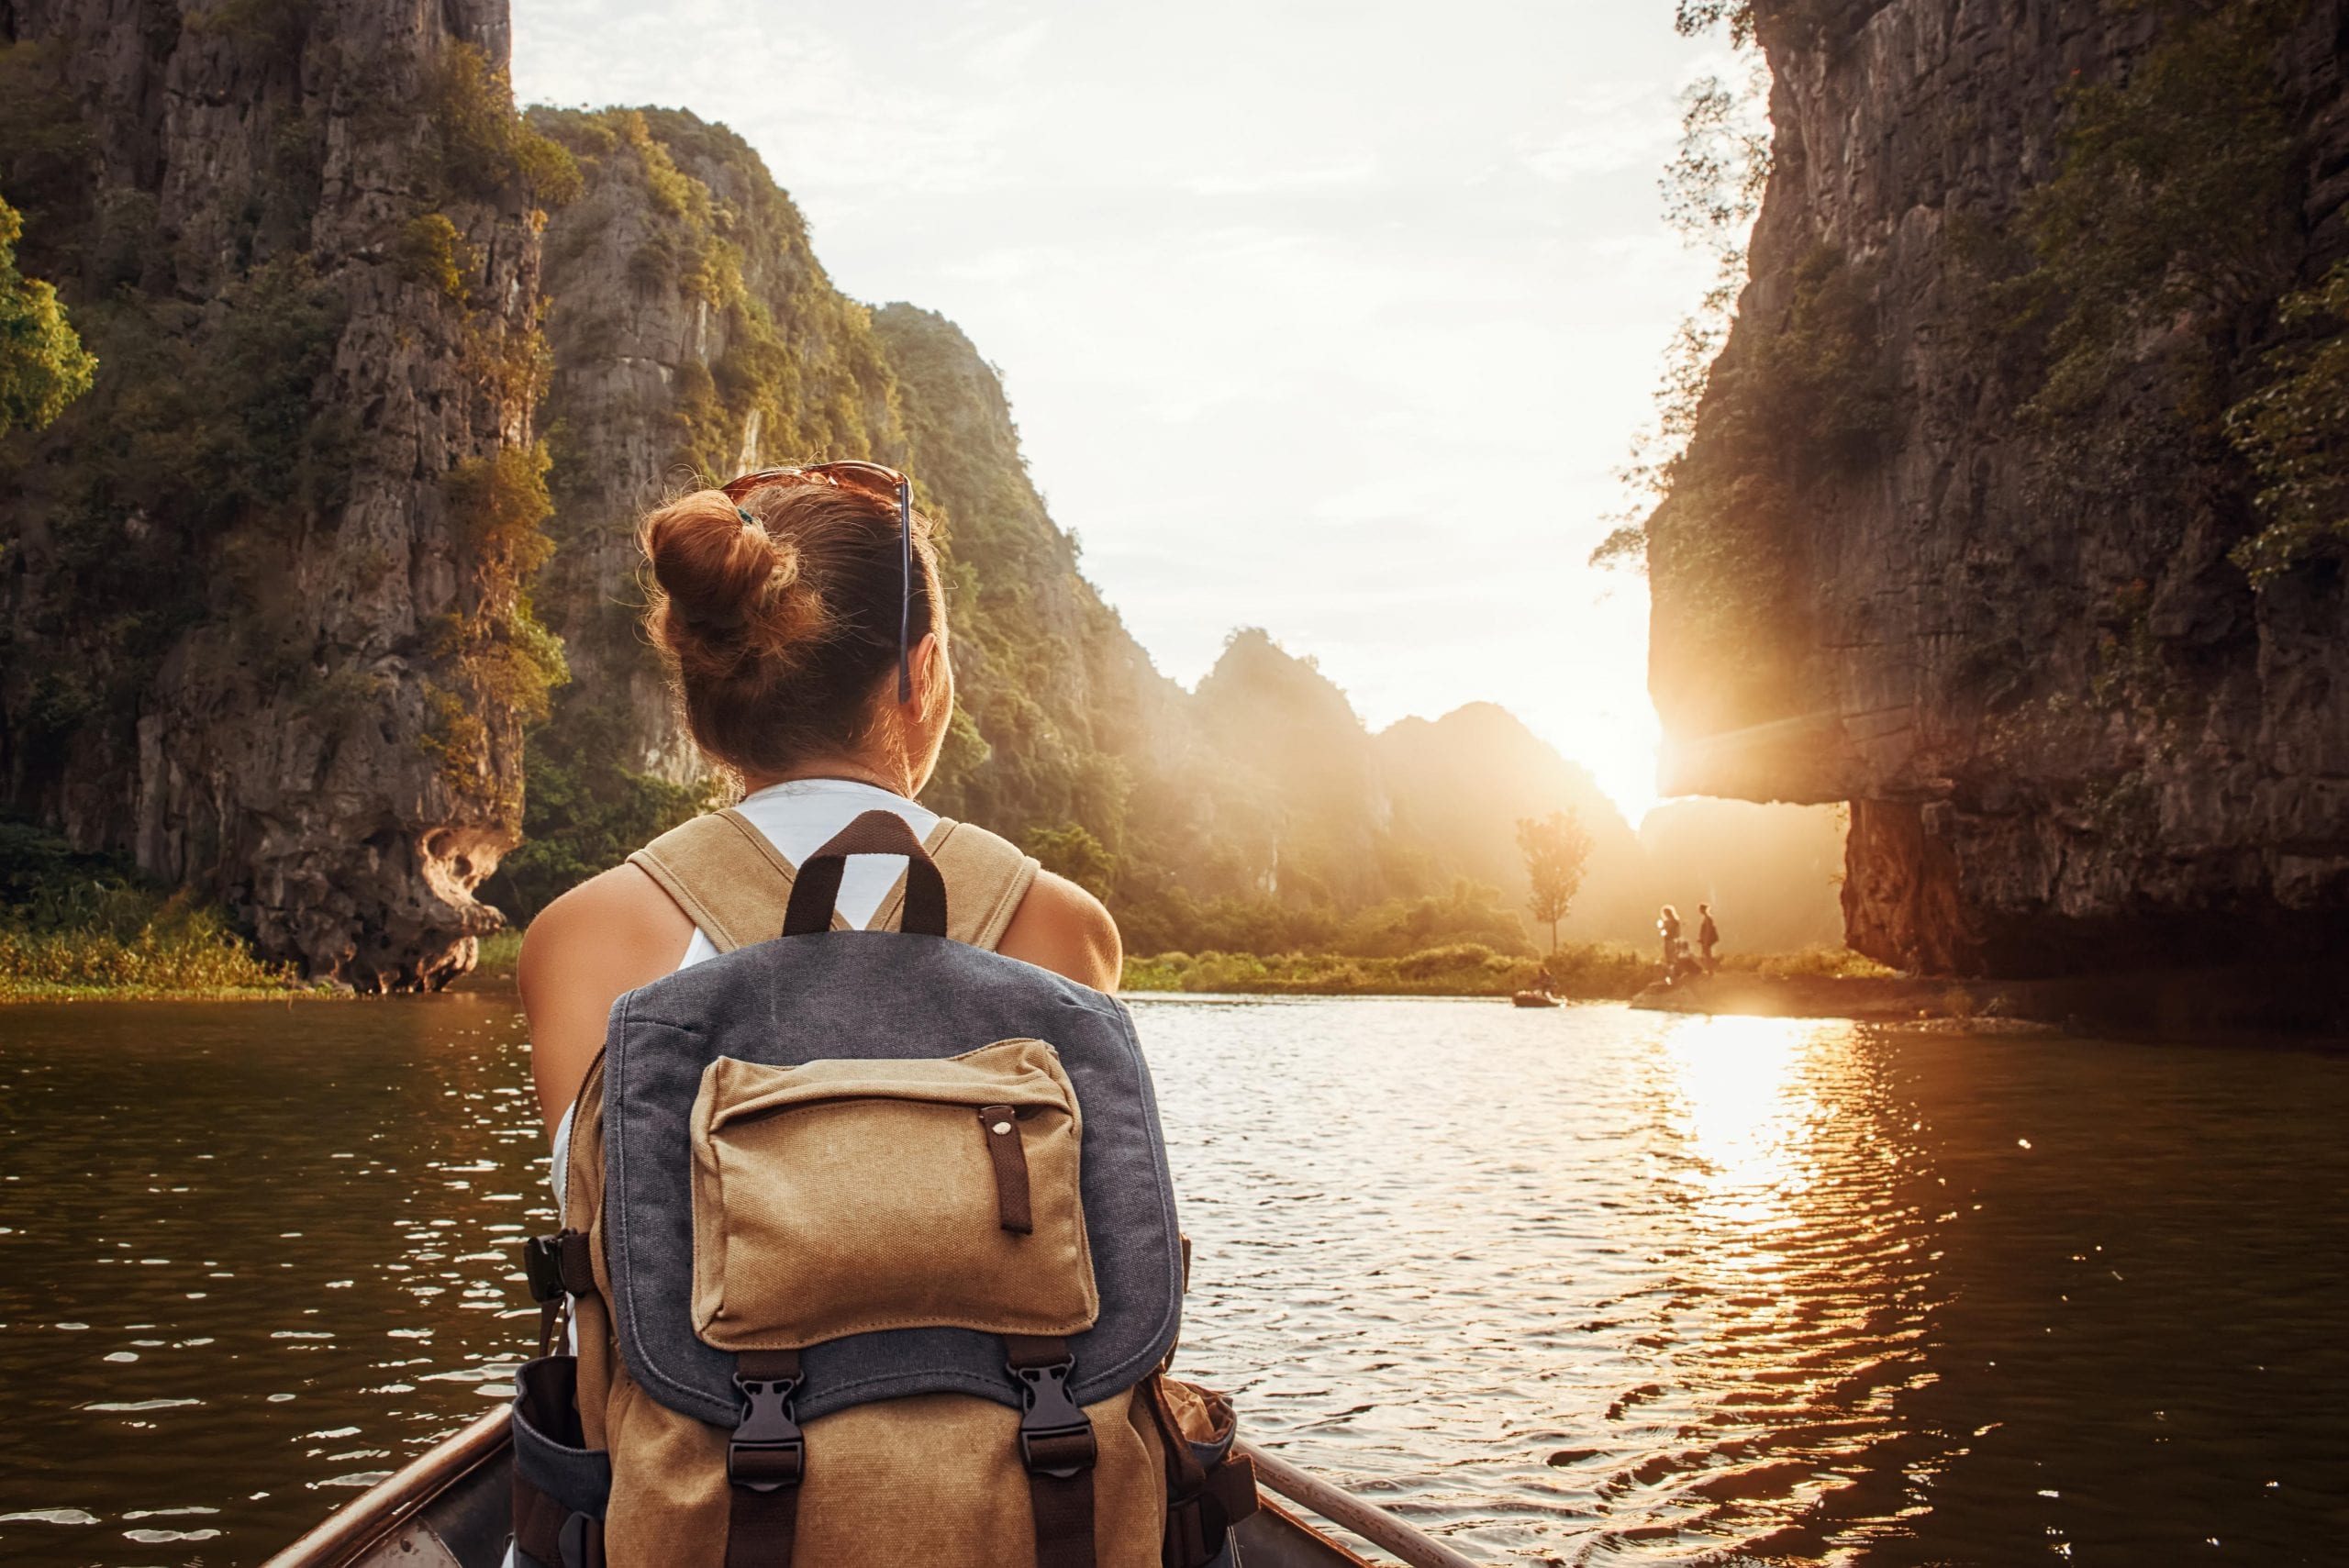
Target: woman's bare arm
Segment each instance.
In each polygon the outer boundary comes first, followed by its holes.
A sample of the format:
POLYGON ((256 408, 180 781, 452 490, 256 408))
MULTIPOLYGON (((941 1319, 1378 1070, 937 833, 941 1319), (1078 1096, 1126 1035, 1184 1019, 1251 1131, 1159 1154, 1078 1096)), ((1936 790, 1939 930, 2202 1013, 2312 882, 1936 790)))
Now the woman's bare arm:
POLYGON ((535 918, 526 933, 518 968, 518 982, 530 1029, 533 1073, 542 1115, 551 1132, 569 1106, 604 1040, 609 1009, 620 995, 675 971, 695 935, 691 920, 650 876, 632 865, 622 864, 563 894, 535 918))

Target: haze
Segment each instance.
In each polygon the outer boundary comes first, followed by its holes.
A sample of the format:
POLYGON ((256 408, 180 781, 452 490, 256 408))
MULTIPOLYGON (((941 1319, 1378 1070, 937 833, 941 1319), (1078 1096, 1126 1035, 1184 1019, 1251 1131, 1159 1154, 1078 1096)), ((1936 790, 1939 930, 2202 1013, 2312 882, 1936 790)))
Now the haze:
POLYGON ((1584 564, 1624 498, 1611 475, 1647 413, 1664 341, 1707 272, 1664 226, 1655 181, 1675 137, 1679 87, 1722 62, 1720 48, 1678 39, 1666 4, 1244 5, 746 3, 514 0, 516 90, 524 102, 674 104, 740 130, 803 206, 834 281, 865 301, 912 300, 956 319, 1004 372, 1033 472, 1061 523, 1082 535, 1087 570, 1165 672, 1195 683, 1234 628, 1259 624, 1335 678, 1372 725, 1496 699, 1595 774, 1634 822, 1653 801, 1655 724, 1645 693, 1644 587, 1584 564))

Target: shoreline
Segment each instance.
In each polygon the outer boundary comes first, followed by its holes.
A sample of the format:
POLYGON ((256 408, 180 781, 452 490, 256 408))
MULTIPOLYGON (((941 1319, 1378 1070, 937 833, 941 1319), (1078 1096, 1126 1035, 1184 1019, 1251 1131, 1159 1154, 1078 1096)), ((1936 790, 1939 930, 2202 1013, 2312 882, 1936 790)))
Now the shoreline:
POLYGON ((2241 966, 2183 971, 2125 972, 2077 976, 2006 980, 1911 977, 1776 977, 1725 973, 1646 987, 1630 1001, 1635 1009, 1698 1015, 1769 1018, 1825 1018, 1890 1026, 1958 1028, 2007 1033, 2054 1030, 2160 1041, 2232 1041, 2349 1045, 2349 979, 2333 973, 2280 966, 2241 966))
POLYGON ((283 987, 239 987, 95 986, 42 984, 0 988, 0 1008, 15 1006, 54 1006, 120 1002, 154 1003, 234 1003, 255 1002, 285 1003, 354 999, 356 993, 318 984, 295 984, 283 987))

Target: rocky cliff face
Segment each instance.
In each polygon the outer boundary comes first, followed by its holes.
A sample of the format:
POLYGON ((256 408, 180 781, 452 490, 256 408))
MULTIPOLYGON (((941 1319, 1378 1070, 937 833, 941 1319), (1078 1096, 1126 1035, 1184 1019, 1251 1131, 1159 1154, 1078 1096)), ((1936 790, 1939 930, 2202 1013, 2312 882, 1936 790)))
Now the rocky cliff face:
POLYGON ((761 465, 830 456, 901 462, 905 441, 890 378, 863 308, 836 293, 812 252, 799 214, 740 138, 678 111, 619 109, 589 113, 537 109, 533 123, 573 152, 584 174, 584 195, 551 218, 545 241, 551 376, 542 418, 550 432, 556 550, 540 593, 551 626, 563 639, 573 681, 559 696, 547 741, 568 756, 591 730, 599 747, 616 730, 628 736, 627 765, 674 784, 691 781, 697 767, 637 628, 642 600, 634 529, 644 510, 665 495, 761 465))
POLYGON ((93 848, 131 851, 149 872, 222 897, 253 927, 262 951, 369 989, 430 986, 470 964, 475 938, 498 923, 471 891, 518 838, 522 717, 551 672, 520 587, 537 551, 538 475, 528 455, 536 374, 540 187, 562 174, 520 141, 502 72, 508 42, 503 0, 388 6, 369 0, 0 0, 0 186, 27 215, 26 261, 59 284, 101 366, 97 388, 46 435, 1 444, 0 798, 93 848))
MULTIPOLYGON (((2255 438, 2256 400, 2340 320, 2292 306, 2349 253, 2349 120, 2341 75, 2349 8, 2338 3, 2108 4, 2094 0, 1757 0, 1752 10, 1774 74, 1775 163, 1752 250, 1752 280, 1670 495, 1648 529, 1654 607, 1652 686, 1672 737, 1674 789, 1765 799, 1852 801, 1845 904, 1851 944, 1885 961, 1945 972, 2028 973, 2333 950, 2349 931, 2349 615, 2339 533, 2280 527, 2274 453, 2255 438)), ((2287 428, 2307 472, 2328 443, 2287 428)))

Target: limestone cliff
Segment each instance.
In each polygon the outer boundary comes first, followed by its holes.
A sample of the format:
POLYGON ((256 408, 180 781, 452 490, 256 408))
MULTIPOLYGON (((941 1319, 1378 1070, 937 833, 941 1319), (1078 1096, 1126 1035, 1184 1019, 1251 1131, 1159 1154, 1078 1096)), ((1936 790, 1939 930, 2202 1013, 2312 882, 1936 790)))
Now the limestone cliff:
POLYGON ((2333 950, 2349 932, 2349 610, 2339 524, 2289 516, 2310 484, 2339 484, 2338 397, 2276 394, 2344 323, 2309 300, 2349 252, 2349 121, 2342 74, 2349 5, 2256 0, 1755 0, 1752 14, 1773 73, 1774 166, 1751 249, 1752 280, 1648 544, 1654 601, 1652 687, 1672 739, 1672 788, 1753 798, 1853 802, 1845 905, 1851 944, 1885 961, 1945 972, 2028 973, 2333 950))
POLYGON ((96 389, 45 436, 0 442, 0 803, 230 904, 268 953, 371 989, 430 987, 470 963, 475 938, 498 923, 472 890, 518 837, 523 719, 559 666, 523 595, 543 501, 529 448, 538 350, 538 207, 565 171, 520 137, 503 74, 508 39, 503 0, 389 7, 365 0, 0 0, 0 187, 26 216, 25 261, 59 284, 101 364, 96 389))

